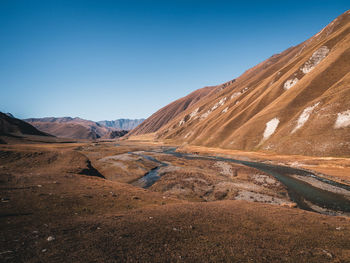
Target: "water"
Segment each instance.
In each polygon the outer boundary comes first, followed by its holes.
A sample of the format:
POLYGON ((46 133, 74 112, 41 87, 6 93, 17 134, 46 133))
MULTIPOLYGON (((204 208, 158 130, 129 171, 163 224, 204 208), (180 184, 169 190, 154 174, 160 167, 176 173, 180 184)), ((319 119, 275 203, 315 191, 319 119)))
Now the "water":
POLYGON ((291 172, 290 167, 277 166, 262 164, 264 163, 245 162, 245 165, 258 169, 269 174, 273 176, 286 186, 288 190, 291 199, 296 202, 299 207, 305 210, 312 210, 307 204, 304 200, 311 202, 311 203, 323 208, 328 209, 335 211, 350 212, 350 201, 343 196, 343 195, 324 190, 313 186, 303 181, 290 176, 290 174, 302 174, 306 171, 300 170, 291 172))
POLYGON ((147 173, 141 178, 132 183, 132 185, 144 188, 148 188, 154 184, 154 183, 160 179, 160 177, 158 174, 158 172, 160 168, 160 166, 158 166, 147 173))
MULTIPOLYGON (((303 181, 291 176, 292 175, 309 176, 323 182, 349 191, 350 187, 347 185, 319 177, 311 172, 300 169, 289 167, 262 163, 258 162, 244 161, 228 158, 213 156, 203 156, 176 152, 174 147, 163 147, 161 153, 170 154, 178 158, 184 158, 190 160, 214 160, 241 164, 258 169, 273 176, 283 184, 286 186, 290 197, 301 209, 313 211, 313 209, 306 203, 309 202, 322 208, 329 210, 350 213, 350 201, 343 195, 324 190, 311 185, 303 181)), ((148 188, 161 178, 158 173, 160 168, 168 165, 150 156, 141 154, 136 154, 142 157, 159 164, 158 166, 147 173, 141 178, 131 184, 139 187, 148 188)))
POLYGON ((137 155, 142 157, 148 160, 155 162, 159 164, 160 165, 154 168, 143 176, 143 177, 131 183, 132 185, 144 188, 148 188, 154 184, 154 183, 160 179, 160 175, 158 173, 160 168, 163 167, 168 166, 168 164, 166 163, 161 162, 155 158, 151 156, 141 154, 137 154, 130 152, 128 153, 130 154, 137 155))
POLYGON ((311 202, 313 204, 328 210, 339 211, 349 213, 350 211, 350 201, 343 195, 324 190, 313 186, 301 180, 292 177, 291 175, 295 175, 308 176, 316 179, 322 182, 350 191, 350 186, 326 179, 318 176, 308 171, 303 170, 290 167, 254 162, 242 161, 234 159, 214 156, 202 156, 183 153, 175 152, 176 148, 163 148, 163 153, 170 154, 176 157, 189 159, 212 160, 231 162, 241 164, 258 169, 273 176, 287 187, 290 198, 297 204, 299 208, 306 210, 314 210, 305 201, 311 202))

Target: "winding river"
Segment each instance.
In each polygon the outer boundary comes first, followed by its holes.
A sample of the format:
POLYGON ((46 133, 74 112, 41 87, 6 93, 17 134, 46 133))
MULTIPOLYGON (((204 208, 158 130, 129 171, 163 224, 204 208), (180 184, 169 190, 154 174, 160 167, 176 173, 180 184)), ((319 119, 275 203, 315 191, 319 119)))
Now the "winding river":
MULTIPOLYGON (((341 194, 321 189, 294 177, 292 175, 311 177, 334 187, 350 191, 350 186, 320 177, 311 172, 302 169, 298 169, 290 167, 263 163, 259 162, 245 161, 222 157, 197 155, 177 152, 175 147, 162 147, 161 153, 173 155, 178 158, 183 158, 191 160, 213 160, 236 163, 252 167, 269 174, 273 176, 287 187, 291 200, 297 203, 298 207, 305 210, 314 211, 309 204, 315 205, 323 209, 338 212, 350 213, 350 200, 341 194)), ((148 188, 159 179, 158 170, 167 165, 148 155, 139 155, 145 158, 152 161, 156 162, 160 165, 146 174, 146 175, 135 182, 133 184, 141 187, 148 188)), ((156 151, 149 151, 154 153, 156 151)))

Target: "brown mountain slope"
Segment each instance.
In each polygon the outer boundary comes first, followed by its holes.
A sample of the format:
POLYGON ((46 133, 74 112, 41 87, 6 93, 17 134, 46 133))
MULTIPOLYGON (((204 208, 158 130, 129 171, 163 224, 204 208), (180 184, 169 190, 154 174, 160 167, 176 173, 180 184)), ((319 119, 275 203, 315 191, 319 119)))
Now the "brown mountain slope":
POLYGON ((121 135, 121 133, 115 133, 117 129, 106 127, 98 123, 91 121, 78 118, 65 117, 59 118, 50 117, 46 118, 33 118, 24 120, 35 126, 38 129, 49 133, 59 137, 65 138, 82 139, 115 138, 118 134, 121 135))
POLYGON ((0 113, 0 135, 7 136, 13 136, 17 137, 17 136, 21 137, 25 135, 29 135, 48 136, 52 136, 48 134, 40 131, 31 125, 19 119, 15 118, 10 114, 5 114, 1 112, 0 113))
POLYGON ((267 150, 285 154, 349 156, 350 151, 350 12, 348 10, 313 37, 297 46, 288 49, 281 54, 275 55, 247 71, 232 83, 228 85, 218 93, 209 94, 177 116, 158 131, 157 137, 161 139, 169 139, 174 142, 225 148, 230 149, 255 150, 267 150))
MULTIPOLYGON (((129 135, 136 135, 150 133, 158 131, 162 127, 172 120, 177 116, 183 112, 188 108, 195 104, 200 100, 205 97, 209 94, 212 94, 216 92, 226 85, 228 84, 227 83, 218 86, 210 87, 205 87, 197 90, 193 92, 188 95, 177 100, 164 107, 159 110, 130 132, 129 135)), ((234 82, 234 80, 229 82, 229 83, 234 82)))

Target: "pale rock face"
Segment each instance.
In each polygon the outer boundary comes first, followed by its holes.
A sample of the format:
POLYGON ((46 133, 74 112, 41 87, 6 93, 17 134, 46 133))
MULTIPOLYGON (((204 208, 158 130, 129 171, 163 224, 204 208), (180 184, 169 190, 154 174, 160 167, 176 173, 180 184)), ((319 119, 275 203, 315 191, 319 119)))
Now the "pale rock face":
POLYGON ((213 111, 214 110, 220 106, 221 106, 225 103, 226 99, 226 97, 223 98, 213 106, 211 110, 213 111))
MULTIPOLYGON (((197 117, 199 108, 197 108, 192 112, 191 112, 189 116, 190 116, 190 121, 193 117, 195 119, 199 117, 197 117)), ((180 119, 179 126, 180 126, 184 124, 185 124, 185 119, 184 117, 181 121, 180 119)))
POLYGON ((337 118, 334 127, 337 128, 341 128, 350 126, 350 110, 348 110, 337 114, 337 118))
POLYGON ((328 47, 324 46, 322 46, 316 51, 315 51, 309 59, 300 70, 305 74, 309 73, 328 55, 329 51, 328 47))
POLYGON ((295 79, 290 79, 285 82, 284 84, 284 88, 285 90, 289 90, 291 88, 295 85, 296 85, 299 80, 297 79, 299 78, 293 78, 295 79))
POLYGON ((222 112, 222 113, 226 113, 228 111, 228 107, 226 107, 222 112))
POLYGON ((239 92, 236 92, 232 94, 230 98, 231 100, 241 95, 243 93, 239 92))
POLYGON ((208 110, 208 111, 201 115, 202 120, 203 119, 208 117, 211 112, 211 110, 208 110))
POLYGON ((191 119, 197 116, 199 108, 196 108, 192 113, 191 111, 190 117, 191 119))
POLYGON ((213 107, 203 114, 201 116, 202 119, 208 117, 209 114, 219 107, 223 105, 224 105, 225 101, 226 101, 227 97, 225 97, 223 98, 215 104, 214 105, 213 107))
POLYGON ((280 121, 279 120, 278 118, 273 118, 273 119, 266 123, 266 127, 263 135, 265 141, 267 139, 274 133, 278 126, 280 121))
POLYGON ((296 127, 293 129, 292 133, 296 132, 299 129, 306 123, 313 111, 319 104, 319 102, 312 106, 305 108, 301 115, 299 116, 296 127))
POLYGON ((226 97, 222 98, 219 102, 219 105, 223 105, 225 102, 227 98, 226 97))

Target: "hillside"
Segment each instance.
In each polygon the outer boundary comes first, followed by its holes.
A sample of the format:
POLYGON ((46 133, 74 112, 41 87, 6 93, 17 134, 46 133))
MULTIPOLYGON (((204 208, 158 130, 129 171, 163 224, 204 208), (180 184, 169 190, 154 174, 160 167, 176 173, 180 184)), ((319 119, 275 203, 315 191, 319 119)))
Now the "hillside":
POLYGON ((177 111, 173 110, 173 115, 167 117, 168 123, 162 126, 153 121, 157 115, 179 102, 173 102, 153 115, 133 132, 147 131, 151 132, 161 127, 157 134, 157 139, 168 140, 173 142, 230 149, 270 151, 283 154, 295 154, 325 156, 350 156, 350 19, 350 11, 346 11, 317 34, 306 41, 279 54, 273 56, 247 71, 233 82, 228 84, 221 91, 199 97, 196 103, 181 108, 177 111), (153 129, 146 129, 146 124, 153 123, 153 129))
MULTIPOLYGON (((187 109, 194 105, 203 98, 209 94, 213 94, 222 88, 225 84, 217 86, 211 87, 205 87, 197 90, 184 97, 177 100, 162 108, 152 115, 147 119, 140 125, 130 132, 129 135, 137 135, 150 133, 155 132, 171 121, 187 109)), ((230 83, 235 81, 233 79, 230 83)))
POLYGON ((88 139, 109 138, 113 138, 117 137, 122 133, 115 133, 115 131, 119 131, 117 129, 106 127, 96 122, 85 120, 80 118, 62 117, 60 118, 49 117, 45 118, 36 118, 26 119, 26 121, 40 130, 54 135, 58 137, 66 138, 79 139, 88 139))
POLYGON ((41 131, 40 131, 28 123, 16 118, 11 114, 7 113, 7 114, 0 112, 0 135, 5 136, 15 136, 15 137, 19 136, 19 137, 27 135, 48 136, 52 136, 48 134, 41 131))

